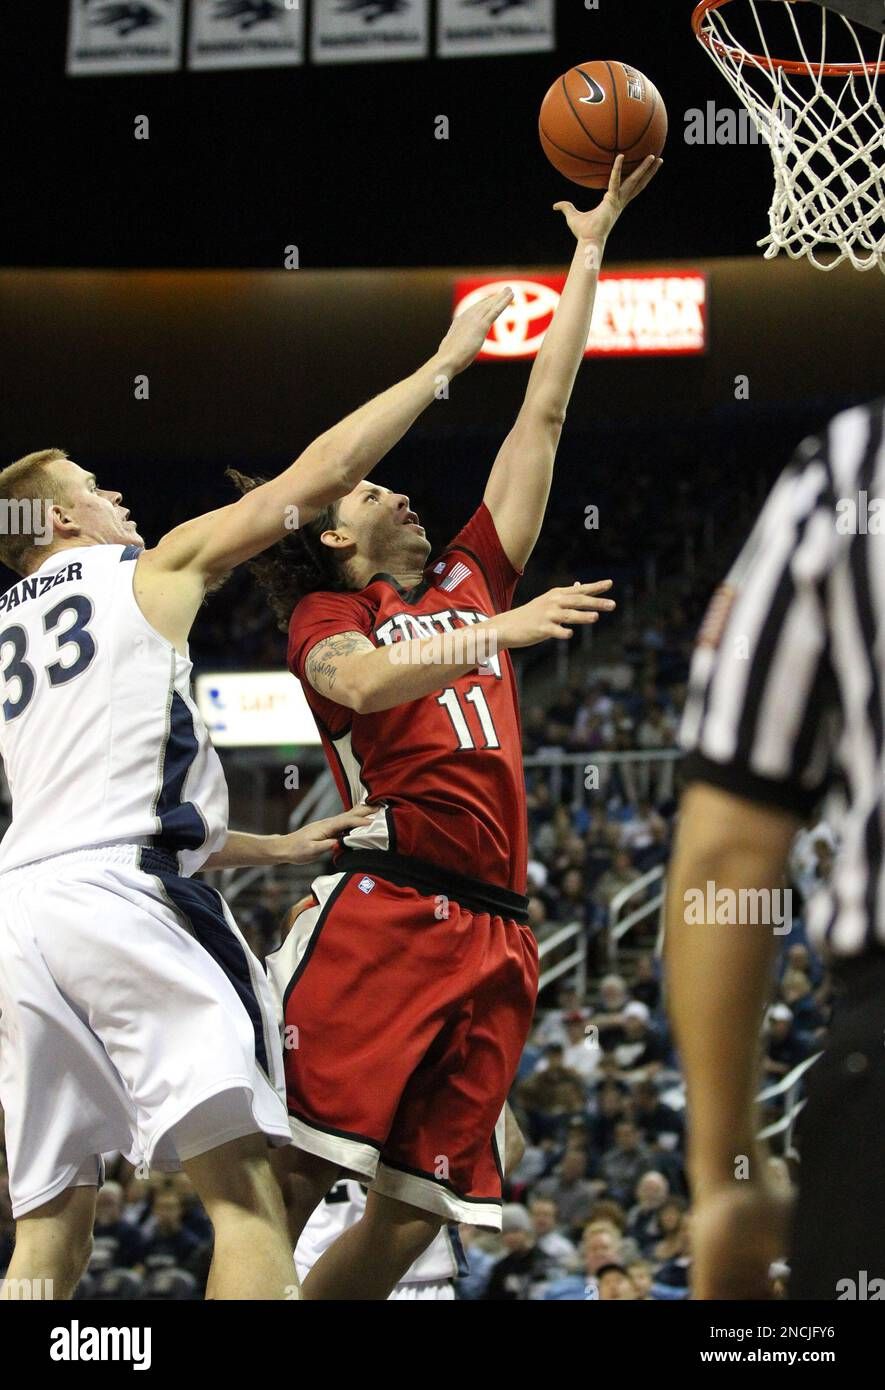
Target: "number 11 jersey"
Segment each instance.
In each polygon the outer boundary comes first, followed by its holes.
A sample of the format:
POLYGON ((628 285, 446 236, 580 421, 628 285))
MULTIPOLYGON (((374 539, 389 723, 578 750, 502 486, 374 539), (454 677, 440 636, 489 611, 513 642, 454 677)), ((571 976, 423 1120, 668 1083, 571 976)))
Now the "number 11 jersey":
POLYGON ((520 723, 515 677, 507 651, 493 656, 480 668, 419 699, 378 712, 360 714, 317 693, 306 678, 305 668, 310 651, 325 639, 344 632, 361 632, 376 646, 391 646, 416 638, 441 637, 440 655, 446 657, 444 636, 510 609, 519 574, 507 559, 488 509, 483 504, 456 538, 426 568, 422 583, 407 592, 390 575, 378 574, 359 592, 314 592, 297 603, 290 620, 289 667, 302 684, 322 737, 325 753, 345 806, 367 800, 380 809, 370 821, 343 838, 348 849, 383 851, 524 895, 526 886, 527 826, 520 723))

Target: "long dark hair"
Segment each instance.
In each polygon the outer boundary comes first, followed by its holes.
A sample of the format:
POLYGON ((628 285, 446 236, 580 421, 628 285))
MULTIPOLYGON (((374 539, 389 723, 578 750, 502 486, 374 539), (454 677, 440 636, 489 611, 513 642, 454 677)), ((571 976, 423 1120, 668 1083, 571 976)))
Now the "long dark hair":
MULTIPOLYGON (((333 503, 317 515, 314 519, 250 561, 249 567, 267 598, 281 631, 288 632, 292 611, 302 597, 316 591, 345 591, 349 588, 344 568, 330 547, 323 545, 320 538, 324 531, 335 528, 338 522, 338 503, 333 503)), ((249 476, 229 467, 225 474, 244 495, 268 480, 249 476)))

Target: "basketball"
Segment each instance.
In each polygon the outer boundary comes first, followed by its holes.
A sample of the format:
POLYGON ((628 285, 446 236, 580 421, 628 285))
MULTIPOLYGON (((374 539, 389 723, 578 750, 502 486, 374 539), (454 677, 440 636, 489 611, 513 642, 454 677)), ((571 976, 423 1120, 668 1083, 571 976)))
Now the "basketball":
POLYGON ((606 189, 616 157, 624 154, 623 177, 629 177, 649 155, 660 156, 666 142, 668 119, 665 105, 655 85, 637 69, 618 61, 587 61, 569 70, 552 84, 542 103, 539 121, 540 138, 545 154, 556 169, 571 181, 587 188, 606 189))

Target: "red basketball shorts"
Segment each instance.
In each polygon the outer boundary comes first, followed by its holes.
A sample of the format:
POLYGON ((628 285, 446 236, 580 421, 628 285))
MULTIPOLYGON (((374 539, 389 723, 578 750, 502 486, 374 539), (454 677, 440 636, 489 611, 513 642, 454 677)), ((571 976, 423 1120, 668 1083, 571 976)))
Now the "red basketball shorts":
POLYGON ((528 926, 439 894, 358 871, 334 873, 315 880, 311 905, 299 914, 283 945, 266 962, 283 1004, 287 1101, 294 1144, 357 1175, 377 1191, 452 1220, 500 1228, 502 1195, 503 1111, 532 1022, 538 983, 538 947, 528 926))

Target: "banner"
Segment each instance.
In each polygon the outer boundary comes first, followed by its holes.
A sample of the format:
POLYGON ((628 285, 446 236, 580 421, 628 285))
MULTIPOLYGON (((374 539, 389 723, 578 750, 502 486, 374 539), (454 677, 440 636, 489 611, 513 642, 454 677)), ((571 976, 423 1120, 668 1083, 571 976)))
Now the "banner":
POLYGON ((67 64, 68 75, 92 75, 109 73, 170 71, 180 67, 184 0, 133 0, 129 3, 116 3, 112 0, 70 0, 67 64))
MULTIPOLYGON (((586 355, 596 357, 664 356, 704 354, 707 347, 707 282, 705 274, 692 271, 653 270, 637 272, 601 272, 586 355)), ((493 326, 478 359, 492 361, 536 358, 558 305, 566 276, 534 274, 523 277, 487 276, 458 280, 454 292, 455 312, 463 311, 481 298, 510 285, 515 298, 493 326)))
POLYGON ((192 69, 230 69, 296 65, 303 62, 306 0, 192 0, 188 48, 188 66, 192 69))
MULTIPOLYGON (((439 0, 437 53, 442 57, 477 56, 553 50, 555 46, 554 0, 439 0)), ((580 0, 570 0, 576 7, 580 0)))
POLYGON ((332 63, 425 58, 429 51, 429 16, 430 0, 313 0, 313 17, 311 56, 315 63, 332 63))
POLYGON ((196 703, 216 747, 264 747, 288 745, 319 745, 320 736, 301 686, 287 670, 282 671, 210 673, 196 677, 195 688, 196 703))

